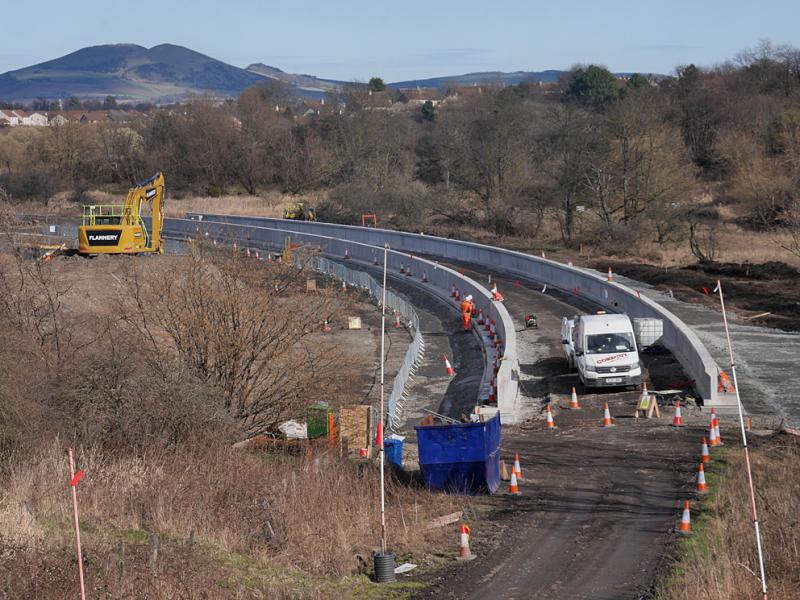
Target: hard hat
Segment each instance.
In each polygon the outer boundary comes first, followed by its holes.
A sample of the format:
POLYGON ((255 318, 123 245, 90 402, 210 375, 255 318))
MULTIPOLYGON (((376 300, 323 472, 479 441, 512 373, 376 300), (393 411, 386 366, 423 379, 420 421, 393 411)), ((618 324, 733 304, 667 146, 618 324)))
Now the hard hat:
POLYGON ((467 301, 472 301, 473 297, 472 295, 467 295, 465 299, 467 301))

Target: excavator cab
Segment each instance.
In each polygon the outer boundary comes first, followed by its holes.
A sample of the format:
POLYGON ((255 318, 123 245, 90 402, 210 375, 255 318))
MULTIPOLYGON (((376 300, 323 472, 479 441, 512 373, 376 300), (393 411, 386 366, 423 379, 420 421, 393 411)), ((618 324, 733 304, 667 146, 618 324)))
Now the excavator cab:
POLYGON ((145 252, 163 252, 162 239, 163 218, 162 205, 165 193, 165 182, 163 173, 159 173, 130 189, 123 205, 84 205, 82 224, 79 228, 79 254, 135 254, 145 252), (151 230, 147 228, 141 211, 147 204, 151 218, 151 230))

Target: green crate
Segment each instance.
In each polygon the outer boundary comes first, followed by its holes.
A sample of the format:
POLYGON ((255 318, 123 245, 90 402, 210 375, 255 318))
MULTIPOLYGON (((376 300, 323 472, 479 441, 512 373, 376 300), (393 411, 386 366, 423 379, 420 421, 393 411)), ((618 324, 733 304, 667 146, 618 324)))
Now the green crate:
POLYGON ((311 439, 327 436, 328 432, 329 416, 332 412, 332 409, 327 402, 320 402, 308 406, 307 427, 308 438, 311 439))

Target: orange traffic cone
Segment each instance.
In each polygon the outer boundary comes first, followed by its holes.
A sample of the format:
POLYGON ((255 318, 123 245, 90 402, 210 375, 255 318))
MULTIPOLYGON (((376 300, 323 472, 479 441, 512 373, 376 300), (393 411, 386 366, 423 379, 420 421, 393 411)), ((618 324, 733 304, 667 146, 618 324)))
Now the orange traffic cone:
POLYGON ((460 527, 460 530, 459 539, 460 537, 458 560, 464 561, 473 559, 476 557, 471 552, 469 547, 470 527, 463 522, 460 527))
POLYGON ((404 274, 405 272, 405 268, 403 263, 401 263, 399 269, 400 274, 404 274))
POLYGON ((448 376, 455 376, 455 372, 447 356, 443 355, 448 376))
POLYGON ((610 413, 609 407, 607 401, 604 405, 604 414, 603 421, 601 427, 611 427, 615 425, 612 420, 610 413))
POLYGON ((684 535, 691 535, 690 505, 689 500, 685 500, 684 505, 682 516, 678 526, 678 530, 679 534, 684 535))
POLYGON ((344 260, 348 260, 350 259, 349 250, 346 248, 344 252, 344 260))
POLYGON ((696 492, 699 494, 705 494, 709 491, 706 483, 703 463, 701 462, 698 469, 696 487, 696 492))
POLYGON ((427 283, 428 281, 427 271, 425 269, 423 272, 422 278, 422 282, 423 282, 427 283))
POLYGON ((548 429, 552 430, 557 429, 557 427, 554 421, 552 413, 550 404, 548 404, 546 410, 547 415, 546 416, 546 425, 548 429))
POLYGON ((718 445, 718 442, 716 436, 716 429, 714 425, 714 420, 712 417, 712 421, 709 427, 709 440, 708 444, 710 447, 714 447, 718 445))
POLYGON ((522 479, 521 469, 520 464, 518 451, 515 455, 514 463, 514 467, 513 469, 515 473, 518 480, 522 479))
POLYGON ((249 259, 251 257, 251 253, 250 248, 247 248, 246 251, 246 255, 249 259))
POLYGON ((455 298, 456 294, 456 288, 455 284, 451 284, 451 289, 450 296, 454 298, 455 298))
POLYGON ((395 311, 395 320, 394 327, 398 328, 402 327, 402 325, 400 319, 400 313, 399 311, 395 311))
POLYGON ((745 426, 746 432, 750 432, 751 430, 752 424, 751 417, 747 416, 749 417, 746 417, 746 428, 745 426))
POLYGON ((267 254, 269 255, 268 256, 267 261, 268 263, 272 263, 273 261, 272 255, 271 252, 267 254))
POLYGON ((723 441, 722 441, 720 428, 718 419, 715 414, 714 421, 715 433, 717 445, 724 445, 723 441))
POLYGON ((708 445, 705 436, 703 438, 701 449, 701 461, 703 464, 707 464, 711 462, 711 457, 709 451, 708 445))
POLYGON ((346 281, 343 280, 342 283, 341 291, 343 292, 347 292, 347 286, 346 281))
POLYGON ((572 387, 571 398, 569 408, 571 409, 578 410, 581 408, 578 402, 578 398, 576 393, 576 389, 574 386, 572 387))
POLYGON ((517 477, 515 472, 512 469, 511 475, 508 492, 509 495, 520 495, 520 490, 519 490, 517 477))
POLYGON ((608 282, 612 282, 613 280, 613 275, 610 265, 608 269, 607 280, 608 282))
POLYGON ((677 427, 682 427, 683 423, 682 419, 681 412, 680 400, 677 400, 675 410, 673 422, 672 421, 672 426, 677 427))

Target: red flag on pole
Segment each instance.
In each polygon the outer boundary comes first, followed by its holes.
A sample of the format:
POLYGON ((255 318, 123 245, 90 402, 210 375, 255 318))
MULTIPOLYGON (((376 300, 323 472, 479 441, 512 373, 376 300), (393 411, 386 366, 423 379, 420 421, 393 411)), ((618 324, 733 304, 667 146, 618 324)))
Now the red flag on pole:
POLYGON ((75 487, 76 487, 79 482, 83 477, 85 474, 82 470, 78 469, 74 476, 70 481, 70 486, 75 487))

